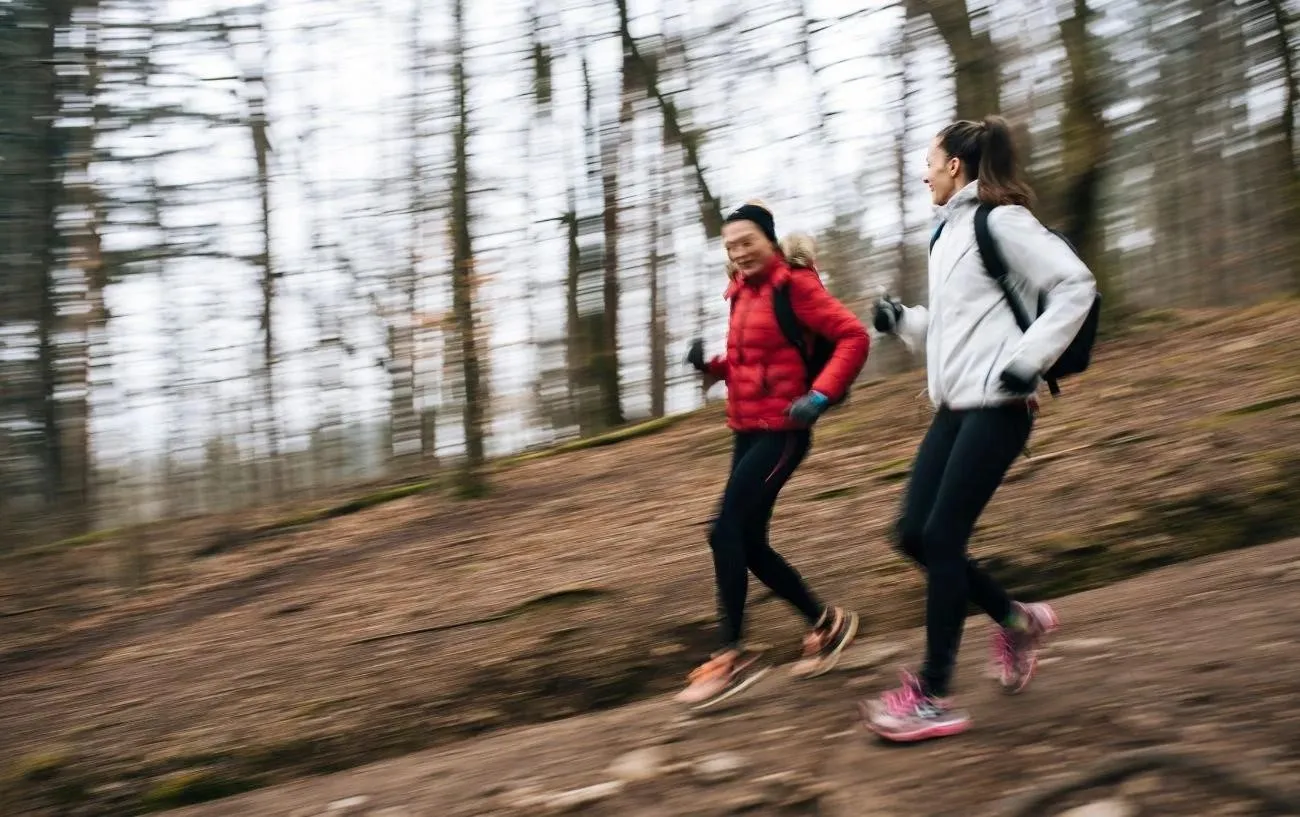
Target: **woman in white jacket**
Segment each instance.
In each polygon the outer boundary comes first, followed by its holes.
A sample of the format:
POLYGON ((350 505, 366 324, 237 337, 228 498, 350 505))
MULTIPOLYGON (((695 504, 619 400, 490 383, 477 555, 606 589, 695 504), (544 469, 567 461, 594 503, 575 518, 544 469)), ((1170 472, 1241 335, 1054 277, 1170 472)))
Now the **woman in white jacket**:
POLYGON ((990 116, 982 122, 959 121, 941 130, 928 151, 925 178, 937 208, 929 265, 929 307, 907 307, 887 296, 876 303, 874 321, 877 330, 899 334, 911 348, 926 343, 929 396, 938 411, 917 452, 896 533, 898 548, 927 572, 926 656, 919 674, 904 673, 902 687, 862 706, 866 725, 886 740, 913 741, 961 733, 969 727, 970 719, 947 699, 969 599, 997 622, 993 651, 1004 689, 1019 692, 1033 676, 1042 639, 1058 625, 1050 605, 1016 603, 966 552, 977 519, 1028 440, 1037 407, 1034 396, 1043 374, 1063 353, 1088 316, 1096 293, 1094 277, 1066 243, 1044 227, 1028 210, 1032 193, 1017 174, 1013 141, 1005 120, 990 116), (1034 321, 1022 332, 999 284, 986 270, 976 244, 973 219, 980 203, 994 204, 987 223, 1008 269, 1011 288, 1034 321), (1047 306, 1035 316, 1041 295, 1047 306))

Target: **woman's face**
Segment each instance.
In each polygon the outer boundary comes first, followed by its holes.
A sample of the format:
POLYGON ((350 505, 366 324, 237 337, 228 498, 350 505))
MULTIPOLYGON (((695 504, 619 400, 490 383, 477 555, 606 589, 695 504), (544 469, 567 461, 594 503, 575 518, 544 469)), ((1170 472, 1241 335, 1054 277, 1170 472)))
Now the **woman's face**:
POLYGON ((726 223, 723 227, 722 236, 728 259, 733 263, 742 279, 763 269, 775 252, 773 245, 756 225, 752 221, 741 220, 726 223))
POLYGON ((957 189, 961 168, 959 160, 949 156, 943 149, 937 137, 932 143, 927 153, 926 169, 923 180, 931 192, 933 205, 940 206, 945 205, 957 189))

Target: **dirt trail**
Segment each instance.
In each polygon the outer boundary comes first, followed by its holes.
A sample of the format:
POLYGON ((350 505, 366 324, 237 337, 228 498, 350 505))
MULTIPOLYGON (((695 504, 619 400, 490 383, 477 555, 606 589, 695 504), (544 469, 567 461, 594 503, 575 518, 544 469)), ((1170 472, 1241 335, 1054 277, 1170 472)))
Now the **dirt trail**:
MULTIPOLYGON (((1300 539, 1155 571, 1137 579, 1060 600, 1064 627, 1032 689, 1017 698, 1000 695, 983 673, 987 627, 973 618, 962 654, 959 691, 977 726, 963 737, 910 747, 883 747, 853 727, 852 700, 884 686, 898 661, 917 657, 919 633, 872 639, 855 649, 847 667, 821 679, 797 684, 779 671, 725 712, 689 719, 665 697, 603 713, 499 733, 436 750, 173 812, 178 817, 281 817, 348 813, 416 817, 554 813, 556 795, 592 785, 593 804, 575 809, 585 815, 815 814, 854 817, 1003 815, 1006 798, 1061 780, 1117 752, 1152 747, 1172 748, 1226 767, 1280 793, 1300 782, 1300 642, 1300 539), (645 766, 648 778, 602 797, 600 785, 615 780, 610 761, 636 749, 662 754, 665 767, 645 766), (737 779, 708 782, 710 757, 724 752, 745 765, 737 779)), ((1271 813, 1244 797, 1225 795, 1217 782, 1164 773, 1137 778, 1116 788, 1098 788, 1067 800, 1064 806, 1106 800, 1120 810, 1099 814, 1186 815, 1209 817, 1271 813)))

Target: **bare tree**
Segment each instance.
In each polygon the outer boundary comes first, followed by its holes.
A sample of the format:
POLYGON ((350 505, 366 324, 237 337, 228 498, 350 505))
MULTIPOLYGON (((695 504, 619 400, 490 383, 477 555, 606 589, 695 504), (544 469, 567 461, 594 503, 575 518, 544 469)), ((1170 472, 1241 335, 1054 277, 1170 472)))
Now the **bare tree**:
POLYGON ((905 5, 909 17, 928 14, 937 30, 947 45, 953 57, 956 93, 955 110, 956 118, 980 120, 984 116, 1001 111, 1001 60, 988 30, 976 31, 973 26, 973 17, 989 13, 985 10, 977 12, 970 11, 966 0, 906 0, 905 5))
POLYGON ((424 233, 424 217, 427 209, 421 153, 422 141, 421 113, 424 102, 421 79, 423 70, 422 27, 422 2, 412 2, 409 22, 409 63, 407 71, 410 84, 407 106, 406 139, 406 184, 407 188, 406 263, 393 276, 391 293, 396 304, 387 321, 388 356, 387 369, 389 376, 390 404, 389 419, 390 441, 389 452, 400 469, 421 458, 422 421, 416 406, 416 314, 421 262, 420 255, 424 233))
POLYGON ((269 81, 266 74, 269 62, 269 42, 266 24, 269 8, 264 3, 256 10, 257 22, 253 28, 259 53, 252 66, 243 72, 243 87, 246 109, 246 123, 255 161, 261 244, 256 260, 259 271, 260 309, 258 318, 261 341, 259 375, 262 397, 261 421, 258 425, 267 447, 267 488, 271 497, 278 497, 283 489, 283 476, 281 468, 281 447, 276 378, 277 361, 275 307, 280 274, 274 257, 273 244, 270 160, 272 149, 269 135, 270 125, 267 112, 269 81))
POLYGON ((623 38, 623 59, 620 73, 619 114, 616 122, 607 122, 598 128, 601 182, 603 197, 603 306, 599 343, 594 364, 601 398, 602 422, 607 427, 616 427, 624 422, 621 404, 620 372, 618 340, 620 289, 620 209, 619 166, 634 119, 634 99, 638 84, 627 38, 623 38))
POLYGON ((620 35, 630 62, 636 66, 638 75, 648 95, 656 101, 664 120, 665 145, 681 149, 689 166, 693 170, 701 219, 708 237, 715 240, 721 236, 723 214, 720 200, 712 191, 706 179, 700 154, 700 134, 684 126, 684 117, 675 102, 660 89, 659 72, 656 63, 643 54, 630 32, 627 0, 615 0, 618 10, 620 35))
POLYGON ((667 321, 661 277, 662 253, 661 246, 662 240, 661 231, 663 218, 669 213, 663 184, 660 161, 652 165, 650 180, 650 214, 648 234, 649 250, 648 267, 649 311, 650 391, 652 417, 663 417, 666 410, 667 376, 667 321))
MULTIPOLYGON (((1300 155, 1297 151, 1296 138, 1296 108, 1300 100, 1300 71, 1297 67, 1293 39, 1295 35, 1295 15, 1282 0, 1264 0, 1255 6, 1262 6, 1270 18, 1275 32, 1273 37, 1281 67, 1285 91, 1280 121, 1289 172, 1287 194, 1284 206, 1288 233, 1294 243, 1288 254, 1294 259, 1300 252, 1300 155)), ((1300 294, 1300 264, 1291 262, 1293 291, 1300 294)))
POLYGON ((474 290, 475 263, 472 243, 469 170, 469 88, 466 73, 466 30, 464 0, 453 0, 453 63, 452 72, 455 112, 451 226, 453 239, 453 309, 459 341, 464 384, 463 426, 466 449, 458 486, 459 494, 466 497, 482 496, 488 489, 484 432, 484 418, 488 395, 482 379, 473 294, 474 290))
POLYGON ((1089 25, 1095 15, 1085 0, 1073 0, 1073 14, 1060 23, 1060 36, 1065 49, 1070 70, 1061 125, 1062 150, 1060 196, 1055 201, 1060 217, 1056 220, 1097 276, 1098 286, 1107 302, 1107 315, 1115 315, 1119 294, 1110 274, 1104 253, 1105 243, 1101 193, 1106 160, 1110 153, 1111 135, 1104 114, 1100 46, 1090 32, 1089 25))

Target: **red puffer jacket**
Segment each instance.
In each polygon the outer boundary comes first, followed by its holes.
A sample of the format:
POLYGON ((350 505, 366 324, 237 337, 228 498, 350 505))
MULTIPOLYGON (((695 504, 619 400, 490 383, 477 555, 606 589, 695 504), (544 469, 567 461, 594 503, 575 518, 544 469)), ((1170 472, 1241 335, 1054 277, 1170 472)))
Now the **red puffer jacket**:
POLYGON ((811 387, 834 401, 844 395, 866 362, 870 339, 864 326, 853 313, 826 291, 815 271, 792 268, 778 254, 763 271, 733 282, 725 295, 734 301, 729 324, 726 355, 713 358, 708 365, 708 372, 727 383, 727 423, 735 431, 791 430, 807 427, 785 414, 794 401, 808 392, 806 367, 797 349, 789 343, 781 331, 773 305, 773 290, 788 281, 791 306, 801 325, 835 343, 834 353, 811 387))

